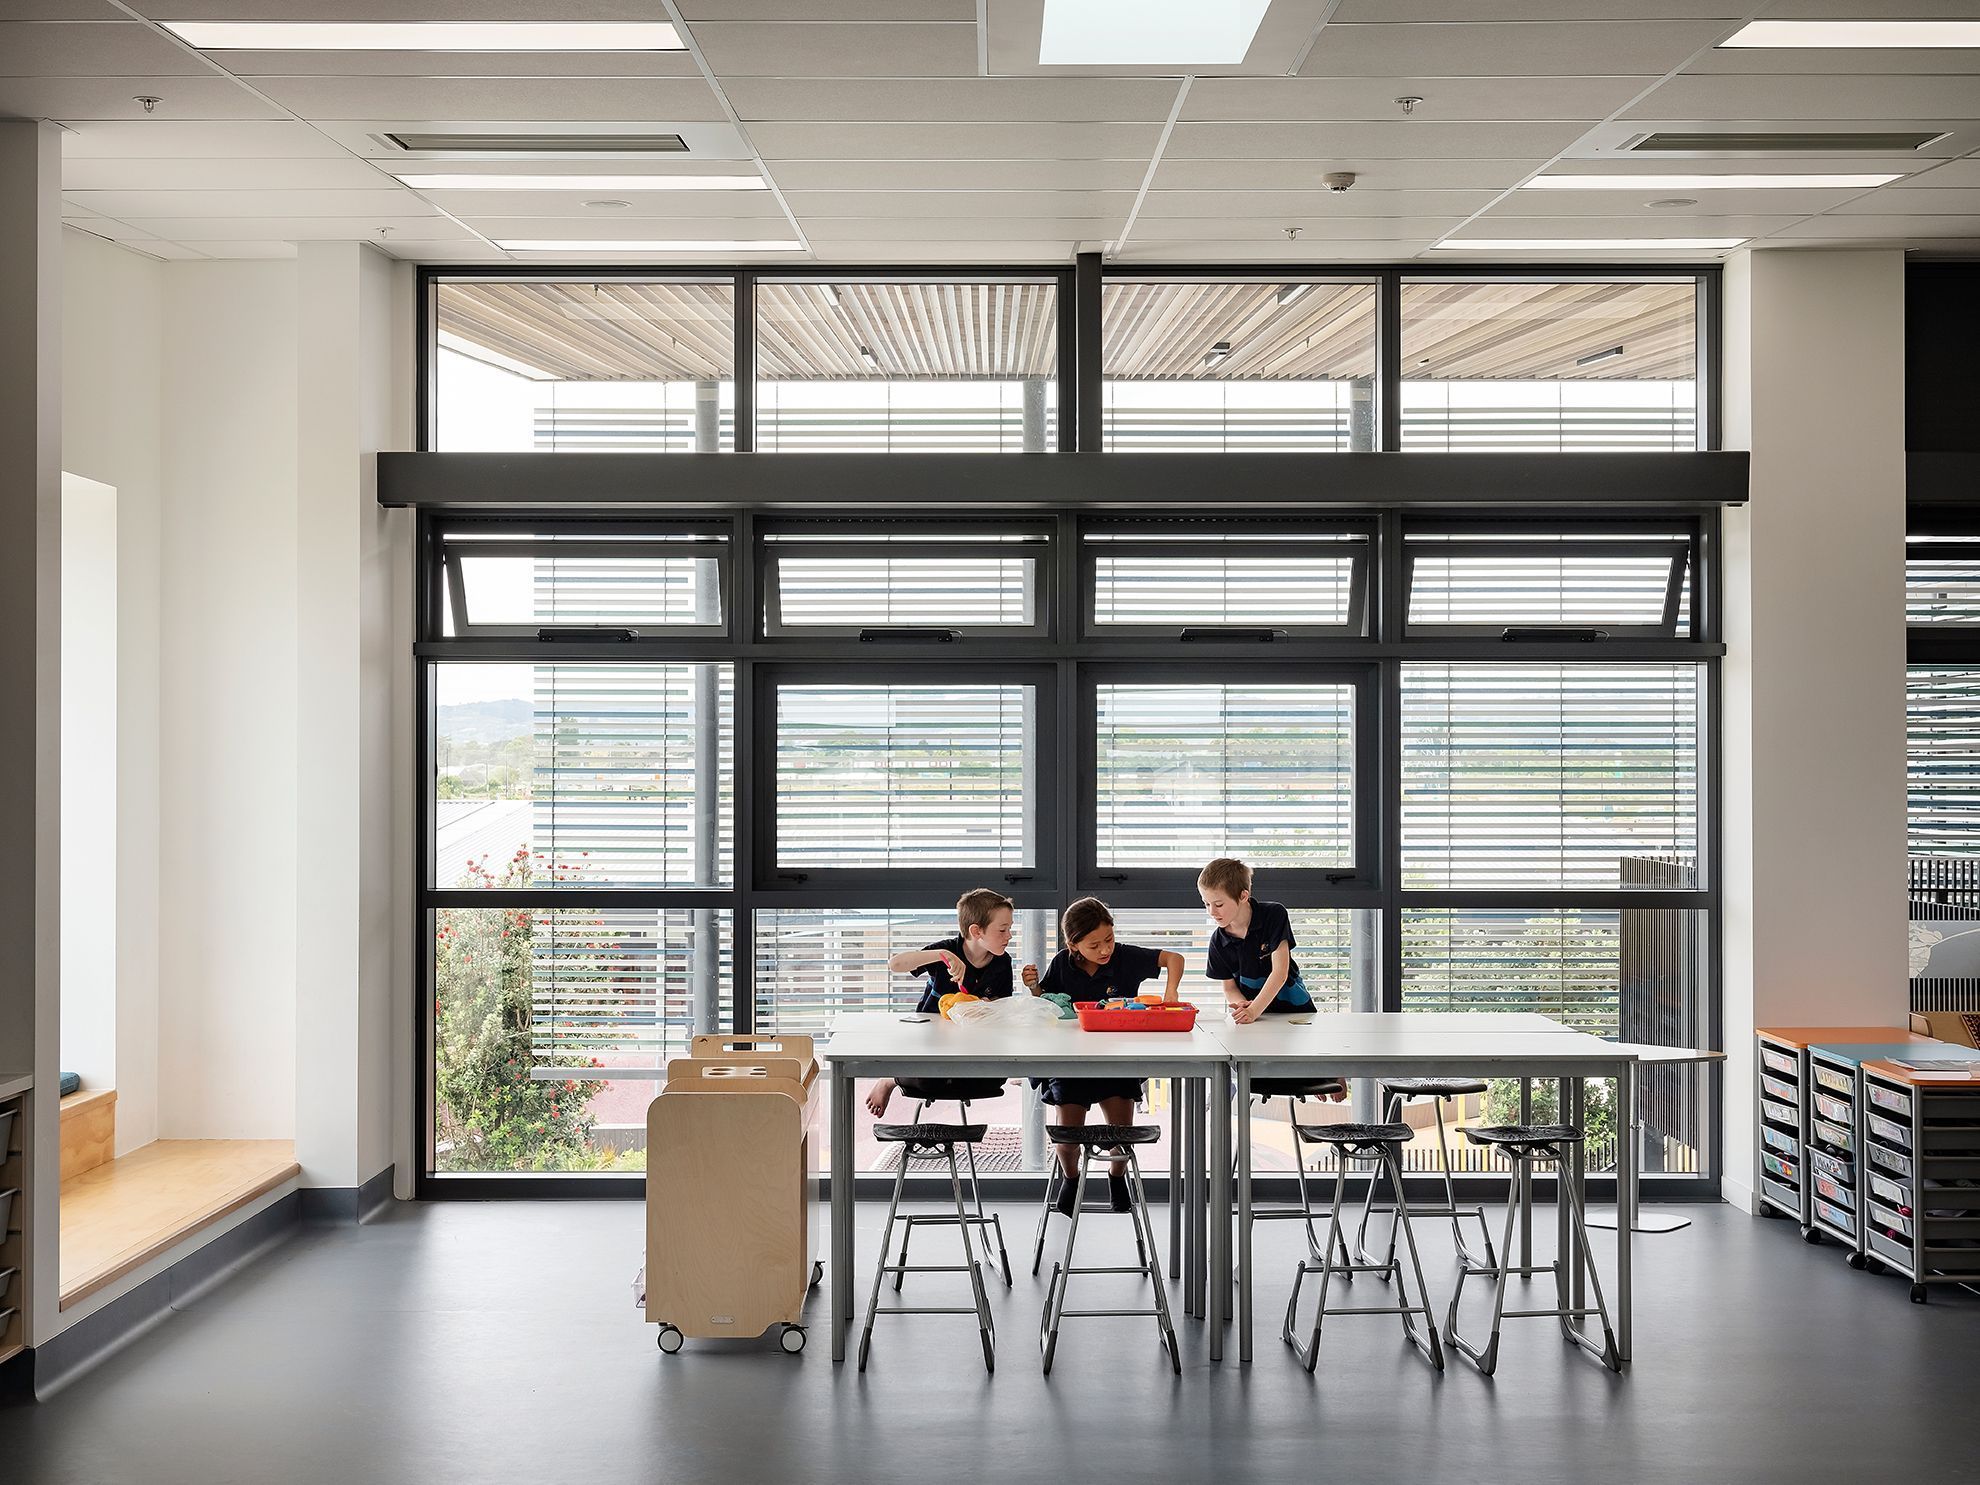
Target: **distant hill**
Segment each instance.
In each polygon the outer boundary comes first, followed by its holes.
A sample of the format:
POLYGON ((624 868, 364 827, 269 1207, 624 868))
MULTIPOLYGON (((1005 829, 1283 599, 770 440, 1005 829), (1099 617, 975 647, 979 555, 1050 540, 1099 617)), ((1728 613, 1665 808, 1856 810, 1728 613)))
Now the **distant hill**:
POLYGON ((444 705, 437 707, 438 733, 459 742, 495 743, 530 734, 533 728, 534 708, 531 702, 519 698, 492 701, 444 705))

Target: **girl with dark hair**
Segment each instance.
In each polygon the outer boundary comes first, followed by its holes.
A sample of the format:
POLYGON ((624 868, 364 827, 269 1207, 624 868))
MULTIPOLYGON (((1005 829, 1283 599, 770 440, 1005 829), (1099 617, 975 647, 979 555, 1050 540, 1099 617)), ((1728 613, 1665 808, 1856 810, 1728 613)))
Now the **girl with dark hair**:
MULTIPOLYGON (((1041 977, 1028 965, 1023 972, 1024 983, 1036 993, 1061 993, 1076 1003, 1135 996, 1142 984, 1160 974, 1166 976, 1164 1000, 1175 1003, 1185 963, 1178 953, 1117 942, 1112 913, 1097 897, 1076 900, 1064 912, 1061 922, 1062 947, 1041 977)), ((1128 1124, 1145 1085, 1142 1080, 1116 1079, 1051 1078, 1032 1080, 1044 1103, 1054 1106, 1061 1124, 1083 1125, 1089 1109, 1097 1103, 1106 1124, 1128 1124)), ((1065 1177, 1055 1207, 1068 1216, 1077 1198, 1077 1149, 1062 1144, 1055 1149, 1065 1177)), ((1110 1168, 1110 1204, 1117 1213, 1130 1210, 1123 1161, 1110 1168)))

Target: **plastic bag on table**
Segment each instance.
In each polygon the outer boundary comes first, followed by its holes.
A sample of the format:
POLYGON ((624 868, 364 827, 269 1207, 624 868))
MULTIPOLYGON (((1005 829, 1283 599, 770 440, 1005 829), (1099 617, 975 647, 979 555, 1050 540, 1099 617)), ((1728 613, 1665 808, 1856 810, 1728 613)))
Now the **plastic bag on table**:
POLYGON ((938 1001, 938 1014, 945 1018, 955 1019, 952 1015, 953 1009, 960 1005, 979 1002, 980 998, 966 991, 959 990, 943 994, 938 1001))
POLYGON ((995 1000, 972 999, 952 1005, 946 1013, 952 1021, 969 1024, 1012 1025, 1052 1024, 1061 1019, 1058 1009, 1041 998, 1029 996, 1014 996, 995 1000))

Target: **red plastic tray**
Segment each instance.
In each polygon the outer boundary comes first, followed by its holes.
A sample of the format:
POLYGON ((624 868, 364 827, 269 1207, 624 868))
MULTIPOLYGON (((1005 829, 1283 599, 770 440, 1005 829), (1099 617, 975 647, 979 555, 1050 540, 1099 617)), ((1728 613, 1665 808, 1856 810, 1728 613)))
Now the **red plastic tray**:
POLYGON ((1193 1029, 1198 1007, 1190 1004, 1167 1004, 1135 1010, 1107 1009, 1095 1004, 1081 1004, 1076 1007, 1081 1029, 1093 1032, 1186 1032, 1193 1029))

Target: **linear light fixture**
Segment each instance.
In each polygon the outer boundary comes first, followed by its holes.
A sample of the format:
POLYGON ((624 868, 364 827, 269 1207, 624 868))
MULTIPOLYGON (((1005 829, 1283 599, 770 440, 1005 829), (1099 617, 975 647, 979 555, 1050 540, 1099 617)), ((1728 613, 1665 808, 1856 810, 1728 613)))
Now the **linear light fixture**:
POLYGON ((1522 189, 1569 191, 1680 191, 1722 189, 1758 190, 1763 189, 1870 189, 1902 178, 1900 172, 1848 174, 1666 174, 1644 175, 1614 174, 1562 174, 1540 175, 1524 183, 1522 189))
POLYGON ((1980 20, 1755 20, 1718 45, 1723 48, 1924 49, 1957 49, 1980 48, 1980 20))
POLYGON ((424 190, 549 191, 603 191, 626 192, 688 190, 764 190, 769 184, 759 175, 557 175, 531 174, 425 174, 392 172, 397 179, 410 188, 424 190))
POLYGON ((1614 359, 1619 359, 1626 353, 1622 344, 1579 357, 1576 361, 1576 366, 1587 366, 1614 359))
POLYGON ((672 23, 662 22, 616 22, 554 21, 486 22, 399 21, 379 22, 207 21, 175 20, 158 24, 199 50, 300 50, 498 52, 685 51, 686 47, 672 23))
POLYGON ((1299 283, 1284 286, 1277 290, 1274 296, 1276 304, 1281 307, 1289 306, 1310 291, 1313 286, 1309 283, 1299 283))
POLYGON ((1584 239, 1501 239, 1447 240, 1435 244, 1433 250, 1516 251, 1714 251, 1731 249, 1744 243, 1747 238, 1618 238, 1584 239))
POLYGON ((670 252, 709 254, 739 252, 802 251, 803 243, 793 240, 577 240, 502 239, 495 242, 503 250, 535 252, 670 252))
POLYGON ((1041 66, 1107 65, 1124 66, 1228 66, 1243 62, 1268 8, 1269 0, 1222 0, 1207 6, 1200 0, 1044 0, 1038 61, 1041 66))

